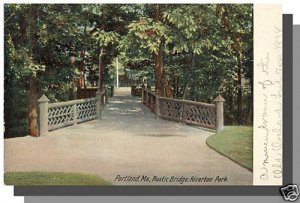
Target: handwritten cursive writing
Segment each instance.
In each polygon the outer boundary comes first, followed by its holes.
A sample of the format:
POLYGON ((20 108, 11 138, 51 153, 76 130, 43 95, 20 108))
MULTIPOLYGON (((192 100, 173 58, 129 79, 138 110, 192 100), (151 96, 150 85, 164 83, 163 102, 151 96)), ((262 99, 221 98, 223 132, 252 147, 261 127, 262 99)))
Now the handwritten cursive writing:
POLYGON ((269 72, 268 73, 269 65, 269 53, 267 53, 265 58, 261 58, 260 61, 261 62, 257 64, 257 66, 262 68, 262 72, 266 73, 268 76, 269 72))

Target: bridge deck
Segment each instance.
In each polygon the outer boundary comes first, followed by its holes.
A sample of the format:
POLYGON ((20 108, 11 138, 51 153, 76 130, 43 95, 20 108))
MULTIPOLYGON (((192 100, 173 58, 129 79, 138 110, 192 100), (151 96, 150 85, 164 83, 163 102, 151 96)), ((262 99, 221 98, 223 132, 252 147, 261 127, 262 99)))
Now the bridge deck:
POLYGON ((215 182, 210 183, 196 182, 187 184, 197 184, 201 185, 214 184, 241 184, 252 184, 252 173, 212 150, 206 144, 206 138, 213 133, 198 128, 184 125, 174 122, 163 120, 156 120, 154 114, 141 103, 139 99, 131 96, 129 88, 120 88, 109 102, 100 121, 95 120, 50 132, 48 136, 39 138, 28 137, 9 139, 5 140, 5 171, 53 171, 76 172, 95 174, 109 180, 114 184, 160 184, 156 182, 122 182, 114 181, 117 175, 126 176, 133 176, 146 175, 151 177, 156 176, 184 176, 190 178, 191 176, 206 177, 227 176, 228 182, 221 183, 215 182))

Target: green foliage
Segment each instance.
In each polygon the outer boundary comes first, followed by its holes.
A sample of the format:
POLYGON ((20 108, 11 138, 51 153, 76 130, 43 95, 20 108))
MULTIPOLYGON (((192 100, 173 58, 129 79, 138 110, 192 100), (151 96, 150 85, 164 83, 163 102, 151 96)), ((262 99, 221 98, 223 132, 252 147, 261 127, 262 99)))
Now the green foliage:
POLYGON ((166 48, 166 58, 165 65, 170 78, 174 78, 174 73, 182 76, 175 86, 179 86, 175 96, 181 98, 185 94, 187 99, 211 103, 218 94, 222 94, 226 101, 225 104, 225 122, 229 124, 237 123, 239 119, 244 123, 251 124, 252 120, 245 117, 251 117, 251 104, 253 88, 253 42, 252 9, 252 5, 203 5, 193 5, 171 6, 165 10, 164 15, 165 24, 171 31, 173 41, 166 48), (240 88, 242 89, 244 118, 240 118, 237 109, 237 95, 240 88), (242 78, 242 86, 239 87, 238 80, 238 70, 241 70, 242 78), (237 52, 238 49, 242 59, 242 66, 238 65, 237 52), (227 25, 225 27, 223 18, 226 13, 227 25), (240 46, 236 47, 237 38, 240 46))
POLYGON ((168 34, 169 31, 167 29, 161 22, 155 22, 153 19, 149 18, 141 18, 138 22, 133 22, 128 26, 129 30, 127 37, 132 39, 130 40, 138 40, 140 48, 148 50, 152 53, 157 53, 162 42, 163 39, 166 44, 168 44, 169 43, 171 39, 168 34))
POLYGON ((99 44, 100 47, 105 47, 109 45, 110 43, 113 44, 114 44, 119 41, 120 35, 118 33, 110 31, 111 32, 106 32, 102 30, 97 29, 96 33, 95 31, 93 35, 93 36, 96 40, 97 44, 99 44))
POLYGON ((114 61, 117 56, 124 72, 129 78, 138 81, 144 78, 149 85, 154 85, 154 60, 153 56, 162 50, 163 64, 163 71, 173 91, 174 97, 211 103, 219 93, 225 98, 225 123, 234 124, 241 120, 245 123, 251 124, 251 104, 253 89, 253 44, 252 5, 240 4, 194 4, 162 4, 158 5, 152 4, 58 4, 5 4, 5 77, 5 118, 6 134, 15 136, 20 133, 26 134, 26 115, 28 107, 29 78, 33 76, 37 77, 37 84, 39 95, 46 94, 53 101, 64 101, 74 98, 75 87, 74 82, 79 76, 84 75, 86 79, 85 86, 97 86, 98 76, 99 55, 102 48, 103 78, 105 84, 112 85, 115 81, 115 66, 114 61), (244 113, 243 118, 239 118, 237 106, 239 89, 242 91, 242 109, 244 113), (240 70, 242 78, 242 85, 238 86, 238 74, 240 70), (74 63, 70 63, 70 56, 76 57, 74 63), (241 64, 239 64, 238 56, 240 56, 241 64))
POLYGON ((165 20, 171 28, 172 32, 171 32, 173 43, 171 47, 171 53, 193 52, 198 55, 202 53, 202 49, 206 47, 210 48, 213 46, 211 40, 208 40, 208 28, 212 32, 216 28, 208 26, 214 23, 215 18, 213 10, 215 6, 209 5, 182 5, 184 6, 171 7, 164 12, 164 18, 165 20))

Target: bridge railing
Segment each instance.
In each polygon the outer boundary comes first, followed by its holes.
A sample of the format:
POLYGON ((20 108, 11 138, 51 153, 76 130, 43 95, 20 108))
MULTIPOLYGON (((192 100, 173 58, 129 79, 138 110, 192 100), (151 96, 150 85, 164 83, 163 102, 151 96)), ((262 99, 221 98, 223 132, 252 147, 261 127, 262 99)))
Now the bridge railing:
POLYGON ((141 96, 142 92, 142 88, 141 87, 131 86, 131 95, 134 96, 141 96))
POLYGON ((206 103, 184 100, 175 99, 171 98, 161 97, 150 91, 143 88, 142 93, 142 101, 150 110, 156 114, 156 118, 161 118, 175 121, 187 124, 194 125, 219 131, 223 129, 224 125, 223 110, 223 104, 225 100, 219 95, 214 101, 214 104, 210 104, 206 103))
POLYGON ((152 92, 147 90, 146 93, 146 104, 151 111, 155 113, 156 113, 156 95, 152 92))
POLYGON ((100 91, 96 91, 96 97, 84 99, 73 100, 65 102, 49 103, 49 99, 44 95, 38 100, 39 105, 38 124, 38 128, 39 136, 43 136, 47 135, 48 131, 72 125, 86 121, 96 119, 100 119, 104 106, 108 103, 108 99, 107 90, 100 91))
MULTIPOLYGON (((82 87, 78 87, 77 89, 77 93, 76 98, 79 99, 84 99, 89 98, 96 97, 96 93, 98 89, 98 87, 88 87, 84 88, 82 87)), ((107 94, 109 97, 113 97, 114 95, 114 86, 112 85, 110 86, 106 85, 107 94)))

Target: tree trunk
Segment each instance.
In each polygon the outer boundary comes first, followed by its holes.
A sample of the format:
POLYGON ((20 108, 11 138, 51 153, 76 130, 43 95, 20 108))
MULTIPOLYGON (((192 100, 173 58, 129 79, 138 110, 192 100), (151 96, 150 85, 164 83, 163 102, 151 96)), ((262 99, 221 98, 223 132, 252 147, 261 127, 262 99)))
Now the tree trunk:
MULTIPOLYGON (((162 46, 160 45, 158 53, 155 53, 154 56, 154 67, 155 85, 155 90, 157 94, 161 96, 165 96, 165 94, 164 89, 162 84, 163 64, 163 57, 162 46)), ((159 22, 161 19, 161 6, 159 5, 153 5, 154 9, 155 9, 154 18, 155 22, 159 22)))
POLYGON ((161 46, 158 53, 156 54, 154 54, 154 60, 155 62, 154 67, 155 83, 155 87, 156 93, 163 97, 173 97, 173 91, 168 82, 165 76, 165 71, 163 65, 163 50, 162 46, 161 46))
POLYGON ((228 112, 229 112, 227 116, 228 119, 227 120, 228 123, 233 124, 234 124, 234 110, 233 105, 234 107, 233 102, 232 95, 229 95, 226 100, 227 105, 228 103, 228 109, 229 107, 228 112))
POLYGON ((248 103, 249 101, 248 106, 248 111, 246 120, 246 124, 248 125, 253 123, 253 79, 250 79, 250 88, 251 92, 249 96, 248 103))
POLYGON ((232 26, 230 21, 229 14, 230 10, 228 10, 226 6, 222 5, 221 5, 217 7, 217 12, 223 11, 221 18, 221 20, 223 23, 226 32, 228 36, 230 36, 234 43, 232 47, 235 51, 236 53, 238 70, 237 71, 237 85, 238 89, 237 98, 237 111, 236 118, 239 125, 243 124, 244 120, 243 116, 242 105, 243 101, 242 100, 242 72, 243 68, 242 59, 242 40, 241 33, 237 32, 238 31, 234 32, 233 26, 232 26))
POLYGON ((81 56, 80 68, 80 72, 81 72, 80 76, 83 83, 84 88, 86 89, 85 75, 84 62, 85 54, 85 50, 81 49, 80 58, 81 56))
POLYGON ((98 88, 101 90, 103 87, 103 64, 102 60, 103 52, 103 46, 100 50, 99 57, 99 73, 98 88))
POLYGON ((155 83, 155 89, 158 95, 159 94, 161 96, 165 96, 165 94, 163 86, 161 83, 162 79, 163 64, 162 63, 162 53, 161 48, 157 54, 154 54, 154 63, 155 61, 154 67, 155 83))
POLYGON ((242 75, 241 71, 242 69, 241 54, 239 53, 237 53, 238 68, 237 75, 238 78, 237 83, 238 88, 237 103, 237 109, 238 117, 237 115, 238 120, 238 124, 241 125, 243 124, 243 119, 242 102, 242 85, 241 78, 242 80, 242 75))
POLYGON ((28 108, 29 116, 29 120, 28 125, 29 131, 29 135, 34 136, 38 136, 38 124, 37 120, 38 114, 37 108, 38 92, 36 78, 37 77, 33 76, 30 78, 29 85, 29 110, 28 108))
MULTIPOLYGON (((102 47, 100 48, 99 59, 99 70, 98 75, 99 73, 98 78, 98 89, 102 90, 103 86, 103 62, 102 58, 104 53, 104 47, 102 47)), ((103 7, 102 16, 101 14, 100 20, 100 24, 99 28, 104 31, 105 29, 105 16, 104 11, 105 13, 105 7, 103 7)))
MULTIPOLYGON (((165 71, 163 65, 163 47, 164 43, 162 42, 161 42, 158 53, 155 53, 154 56, 154 60, 155 64, 154 65, 155 85, 155 89, 157 94, 164 97, 173 97, 173 92, 171 87, 166 79, 165 75, 165 71)), ((155 9, 154 16, 154 21, 157 22, 161 22, 162 16, 162 10, 164 6, 165 5, 159 4, 155 4, 157 5, 153 5, 154 11, 155 9)))
MULTIPOLYGON (((36 76, 34 73, 30 78, 29 81, 29 101, 28 114, 28 130, 30 135, 33 136, 38 136, 38 125, 37 118, 38 114, 37 107, 37 102, 39 94, 38 92, 36 76)), ((32 58, 34 63, 36 55, 35 54, 37 46, 37 36, 36 32, 37 28, 36 27, 37 19, 38 5, 32 4, 29 10, 28 17, 28 40, 29 54, 32 58)))

